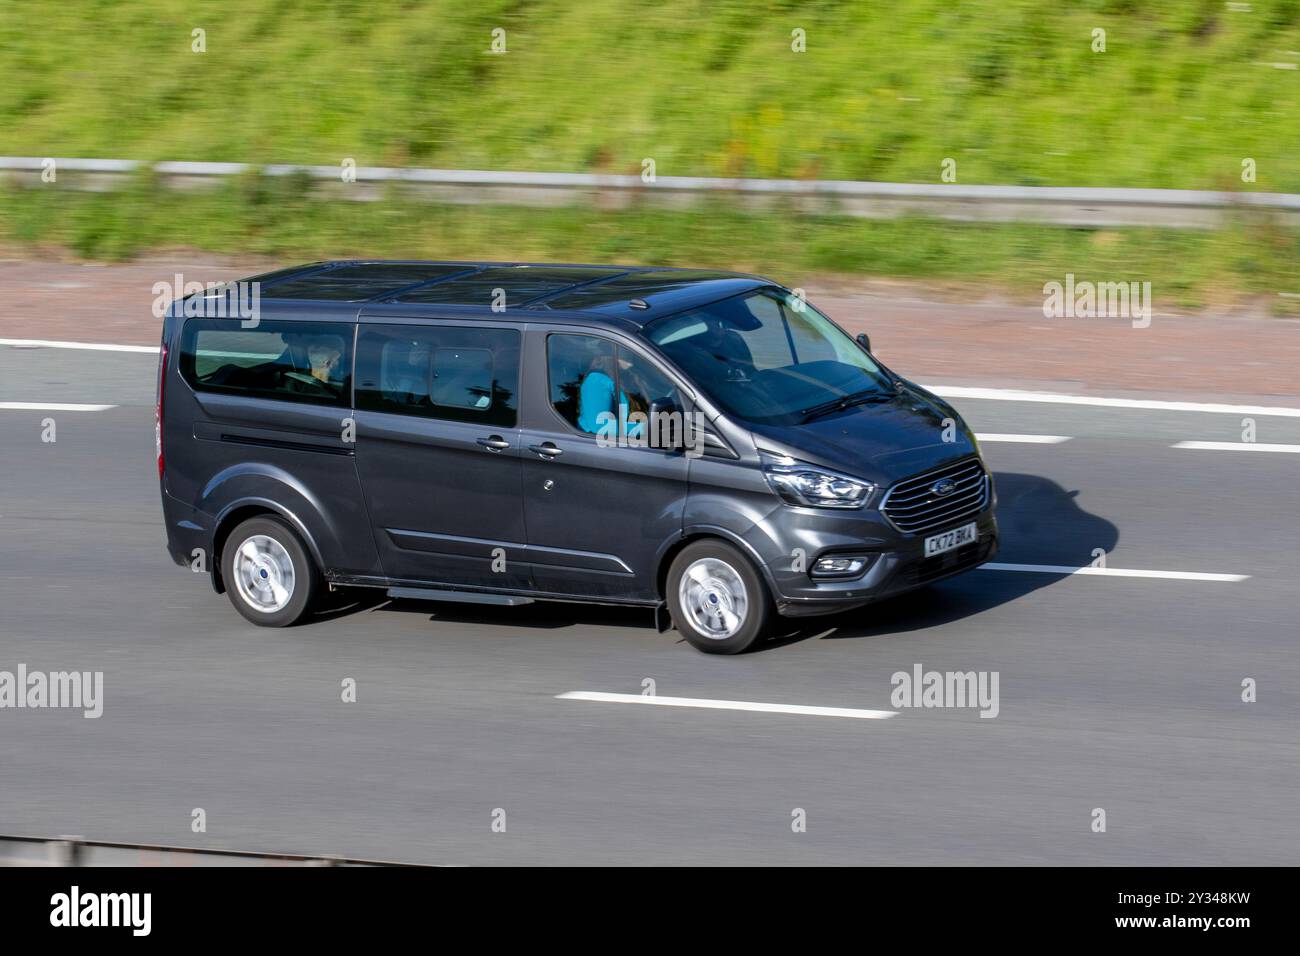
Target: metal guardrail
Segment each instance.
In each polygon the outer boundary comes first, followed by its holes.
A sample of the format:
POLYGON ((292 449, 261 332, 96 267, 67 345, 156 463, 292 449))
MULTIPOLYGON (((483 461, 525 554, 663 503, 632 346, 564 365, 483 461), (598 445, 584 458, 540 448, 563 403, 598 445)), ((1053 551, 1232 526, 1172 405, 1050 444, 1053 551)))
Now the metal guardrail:
POLYGON ((0 835, 0 867, 202 866, 413 867, 419 864, 328 856, 316 856, 85 840, 74 835, 54 838, 0 835))
POLYGON ((1113 188, 894 183, 828 180, 741 179, 659 176, 648 182, 636 175, 362 167, 345 170, 353 181, 344 181, 344 166, 253 165, 240 163, 176 162, 147 163, 129 160, 25 157, 0 157, 0 176, 22 185, 44 185, 41 174, 52 162, 57 182, 66 182, 74 188, 103 191, 118 188, 123 178, 146 168, 176 189, 200 189, 255 170, 272 177, 304 175, 338 199, 375 200, 394 189, 445 202, 469 204, 567 205, 589 203, 605 208, 623 208, 638 204, 686 207, 707 196, 727 196, 748 208, 768 208, 782 204, 797 211, 874 218, 920 215, 967 221, 1011 221, 1090 226, 1141 225, 1180 228, 1213 228, 1233 214, 1266 215, 1283 225, 1300 227, 1300 194, 1113 188))

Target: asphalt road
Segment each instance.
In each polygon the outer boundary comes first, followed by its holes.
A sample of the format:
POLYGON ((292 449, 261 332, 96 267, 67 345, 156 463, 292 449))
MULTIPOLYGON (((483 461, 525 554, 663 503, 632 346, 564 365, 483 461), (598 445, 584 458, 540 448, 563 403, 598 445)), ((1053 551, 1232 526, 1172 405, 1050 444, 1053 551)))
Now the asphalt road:
MULTIPOLYGON (((891 602, 816 624, 796 638, 738 658, 711 658, 652 628, 647 612, 542 603, 514 609, 417 602, 373 602, 304 627, 275 631, 251 627, 199 576, 172 565, 165 552, 152 447, 152 355, 0 348, 0 402, 107 402, 105 412, 0 409, 0 669, 104 671, 104 716, 64 710, 0 710, 0 832, 339 855, 451 864, 1300 864, 1300 693, 1296 589, 1300 455, 1170 448, 1178 440, 1237 441, 1243 416, 991 401, 958 402, 978 432, 1067 435, 1059 444, 986 443, 985 454, 999 481, 1004 563, 1086 566, 1100 547, 1110 568, 1243 574, 1240 582, 978 571, 891 602), (1000 714, 987 720, 971 709, 906 710, 876 721, 558 700, 565 691, 639 692, 650 677, 659 695, 889 710, 892 673, 924 669, 999 672, 1000 714), (1258 702, 1242 703, 1241 681, 1258 680, 1258 702), (206 810, 207 833, 191 832, 192 809, 206 810), (343 679, 356 679, 357 702, 340 701, 343 679), (41 442, 42 419, 53 417, 58 441, 41 442), (1106 810, 1106 833, 1091 832, 1094 807, 1106 810), (794 808, 806 811, 807 832, 791 832, 794 808), (496 808, 506 811, 506 832, 491 829, 496 808)), ((1300 443, 1300 418, 1257 417, 1258 442, 1300 443)))

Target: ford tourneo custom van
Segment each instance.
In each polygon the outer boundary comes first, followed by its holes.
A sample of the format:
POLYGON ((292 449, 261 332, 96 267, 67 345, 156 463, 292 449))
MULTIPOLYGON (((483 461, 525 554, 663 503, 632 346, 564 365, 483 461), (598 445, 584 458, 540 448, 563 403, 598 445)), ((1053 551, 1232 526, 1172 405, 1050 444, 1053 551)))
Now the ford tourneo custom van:
POLYGON ((287 269, 181 299, 165 318, 157 390, 157 457, 169 550, 177 564, 204 569, 244 617, 258 625, 283 626, 302 620, 325 589, 373 586, 400 597, 510 604, 546 599, 646 606, 703 652, 732 654, 749 648, 779 620, 845 611, 973 568, 993 556, 997 543, 994 488, 974 437, 950 405, 874 360, 865 334, 855 340, 798 295, 758 276, 681 269, 493 263, 343 261, 287 269))

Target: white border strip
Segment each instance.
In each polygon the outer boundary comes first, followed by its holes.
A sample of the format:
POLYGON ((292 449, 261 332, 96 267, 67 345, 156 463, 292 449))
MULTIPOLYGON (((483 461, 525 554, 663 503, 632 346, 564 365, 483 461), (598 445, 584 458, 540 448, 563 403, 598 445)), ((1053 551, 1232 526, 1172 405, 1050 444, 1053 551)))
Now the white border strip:
POLYGON ((866 719, 885 719, 895 717, 898 712, 890 711, 766 703, 724 700, 653 696, 631 694, 579 691, 556 694, 556 699, 619 703, 656 705, 660 706, 762 712, 798 715, 866 719))
MULTIPOLYGON (((1019 390, 936 385, 924 385, 926 389, 943 397, 1035 403, 1047 403, 1157 410, 1291 417, 1300 418, 1300 407, 1263 406, 1099 397, 1019 390)), ((35 339, 0 338, 0 345, 21 348, 51 348, 150 354, 158 354, 159 346, 130 345, 35 339)), ((1067 440, 1069 436, 1006 436, 988 435, 988 440, 1057 442, 1067 440)))
POLYGON ((50 411, 72 411, 91 412, 102 411, 117 407, 116 405, 106 404, 45 403, 15 402, 0 402, 0 410, 27 410, 50 411))
POLYGON ((981 443, 1018 443, 1051 444, 1062 443, 1071 440, 1071 436, 1020 434, 977 433, 976 438, 981 443))
POLYGON ((1249 579, 1249 575, 1219 573, 1167 571, 1138 569, 1111 568, 1087 566, 1081 567, 1019 564, 987 563, 980 566, 981 569, 1001 571, 1123 577, 1225 582, 1239 582, 1249 579))
POLYGON ((1300 418, 1300 408, 1138 399, 1112 398, 1008 389, 923 385, 929 391, 946 398, 957 398, 1081 405, 1137 409, 1294 417, 1300 418))
POLYGON ((1244 451, 1290 453, 1300 453, 1300 445, 1290 444, 1239 442, 1184 441, 1169 446, 1173 448, 1224 451, 1244 451))
POLYGON ((0 338, 0 345, 22 348, 42 348, 75 349, 101 351, 156 354, 160 351, 158 346, 145 346, 104 343, 91 343, 34 339, 0 338))

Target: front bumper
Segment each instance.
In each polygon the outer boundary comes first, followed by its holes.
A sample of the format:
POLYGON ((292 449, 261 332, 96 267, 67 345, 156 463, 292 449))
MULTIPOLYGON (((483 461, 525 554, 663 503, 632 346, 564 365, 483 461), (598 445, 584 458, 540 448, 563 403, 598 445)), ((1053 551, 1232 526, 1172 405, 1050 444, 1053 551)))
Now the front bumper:
POLYGON ((813 616, 833 613, 876 602, 973 569, 996 555, 998 544, 998 529, 993 505, 988 507, 974 518, 978 531, 977 541, 933 558, 924 556, 924 541, 928 534, 905 535, 888 528, 872 525, 871 533, 852 540, 840 528, 817 534, 807 527, 796 530, 798 544, 780 548, 778 559, 765 561, 768 578, 773 587, 778 612, 785 617, 813 616), (816 577, 808 571, 818 558, 831 555, 864 555, 870 562, 856 578, 848 579, 816 577), (807 557, 794 563, 784 557, 798 546, 807 557))

